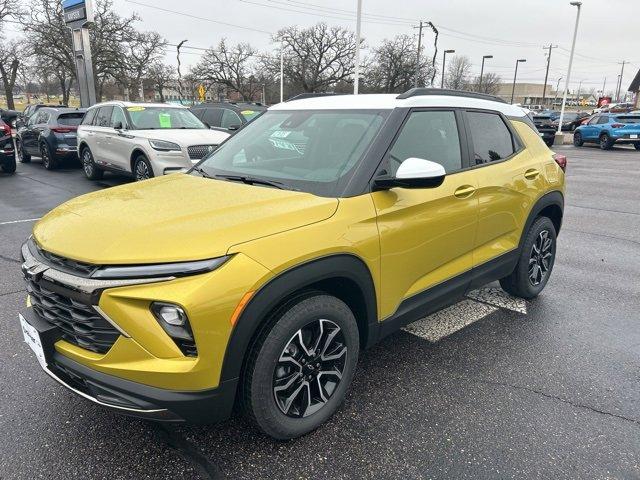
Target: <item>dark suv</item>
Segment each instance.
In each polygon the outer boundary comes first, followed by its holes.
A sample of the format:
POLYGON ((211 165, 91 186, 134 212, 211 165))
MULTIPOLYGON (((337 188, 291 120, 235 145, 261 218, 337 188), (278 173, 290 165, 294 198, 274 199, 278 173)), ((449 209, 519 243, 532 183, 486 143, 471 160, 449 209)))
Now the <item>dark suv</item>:
POLYGON ((28 122, 18 130, 16 142, 17 153, 20 162, 27 163, 31 161, 31 156, 40 156, 43 164, 49 170, 56 168, 60 162, 68 158, 77 160, 77 127, 81 122, 86 110, 82 109, 60 108, 41 108, 29 118, 28 122))
POLYGON ((67 108, 67 105, 43 104, 33 104, 26 107, 22 115, 25 122, 29 120, 29 118, 39 111, 42 108, 67 108))
POLYGON ((218 103, 211 103, 196 105, 190 109, 201 121, 215 129, 221 129, 226 132, 235 131, 256 118, 266 111, 268 108, 259 103, 241 103, 222 102, 218 103))

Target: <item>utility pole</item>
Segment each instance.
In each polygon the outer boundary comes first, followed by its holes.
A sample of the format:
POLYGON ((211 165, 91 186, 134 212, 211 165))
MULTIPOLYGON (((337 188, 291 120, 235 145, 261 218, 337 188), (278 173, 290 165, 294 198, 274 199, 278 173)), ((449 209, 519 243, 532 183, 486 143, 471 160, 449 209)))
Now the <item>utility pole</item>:
POLYGON ((605 89, 607 81, 607 80, 606 76, 604 79, 602 91, 602 95, 603 97, 606 96, 605 89))
POLYGON ((581 85, 582 87, 583 80, 580 80, 578 89, 577 94, 577 103, 579 107, 581 103, 580 94, 581 96, 581 85))
POLYGON ((550 66, 551 54, 553 49, 559 47, 556 45, 551 44, 547 47, 543 47, 546 51, 548 48, 547 62, 546 71, 543 90, 542 104, 545 105, 547 84, 550 66))
POLYGON ((620 102, 620 97, 623 79, 624 71, 624 69, 626 62, 624 59, 621 64, 622 65, 621 72, 618 82, 616 92, 616 102, 620 102))
POLYGON ((482 58, 482 62, 480 75, 479 80, 478 91, 481 92, 482 90, 482 82, 484 70, 485 60, 488 59, 492 59, 494 55, 484 55, 482 58))
POLYGON ((556 139, 560 139, 560 142, 563 142, 562 127, 566 105, 567 94, 570 82, 571 73, 575 50, 576 43, 581 11, 582 1, 573 1, 569 4, 576 7, 577 9, 574 31, 571 50, 568 67, 567 76, 565 83, 562 106, 560 116, 558 120, 558 130, 556 134, 556 139))
POLYGON ((357 11, 356 34, 356 42, 355 63, 354 86, 354 94, 358 95, 359 91, 360 63, 361 32, 362 1, 362 0, 357 0, 357 11))
POLYGON ((415 72, 414 87, 418 89, 419 78, 420 62, 422 37, 423 29, 423 21, 420 21, 419 27, 413 27, 419 29, 418 40, 417 52, 416 59, 416 65, 415 72))

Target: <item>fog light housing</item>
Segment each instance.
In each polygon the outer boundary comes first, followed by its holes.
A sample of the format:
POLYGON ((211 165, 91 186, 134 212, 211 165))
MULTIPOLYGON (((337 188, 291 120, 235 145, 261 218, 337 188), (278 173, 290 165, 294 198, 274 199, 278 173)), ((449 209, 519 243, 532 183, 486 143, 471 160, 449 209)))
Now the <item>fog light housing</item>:
POLYGON ((174 341, 185 356, 197 356, 197 350, 187 314, 181 306, 169 303, 161 302, 153 302, 150 307, 152 313, 160 325, 164 330, 174 341))

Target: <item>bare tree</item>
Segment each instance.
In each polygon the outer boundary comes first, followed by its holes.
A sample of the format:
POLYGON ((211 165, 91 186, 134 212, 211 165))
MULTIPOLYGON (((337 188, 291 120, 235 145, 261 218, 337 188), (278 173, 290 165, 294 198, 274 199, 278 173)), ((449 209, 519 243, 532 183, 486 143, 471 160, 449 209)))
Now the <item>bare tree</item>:
POLYGON ((497 95, 499 88, 500 83, 502 83, 502 79, 498 74, 490 72, 483 75, 481 85, 479 76, 474 80, 475 90, 479 92, 488 94, 493 95, 497 95))
POLYGON ((164 90, 169 86, 173 84, 176 77, 176 70, 173 66, 165 64, 159 61, 157 61, 149 68, 147 76, 148 80, 152 83, 153 87, 158 93, 160 97, 160 101, 164 103, 165 101, 164 90))
MULTIPOLYGON (((274 36, 274 40, 284 42, 284 74, 294 88, 307 92, 315 92, 326 91, 342 81, 349 79, 353 74, 355 69, 354 62, 356 46, 356 39, 354 33, 342 27, 330 27, 324 23, 320 23, 314 26, 304 29, 294 26, 282 29, 274 36)), ((279 55, 271 60, 271 70, 279 70, 279 55)))
POLYGON ((464 56, 455 56, 449 63, 447 67, 444 82, 446 88, 457 90, 464 90, 469 88, 470 84, 470 77, 471 63, 468 57, 464 56))
POLYGON ((222 39, 216 48, 211 48, 207 50, 202 59, 192 70, 193 75, 210 83, 216 83, 227 87, 241 96, 243 100, 252 100, 261 90, 261 84, 258 80, 259 75, 256 61, 257 51, 247 43, 242 43, 232 46, 227 45, 225 39, 222 39))
POLYGON ((136 96, 143 100, 142 83, 143 77, 147 76, 150 67, 164 55, 167 41, 162 38, 160 34, 156 32, 144 32, 138 34, 131 41, 128 46, 128 51, 126 57, 126 72, 130 76, 129 87, 136 87, 140 90, 136 96))
MULTIPOLYGON (((374 49, 371 61, 365 68, 365 87, 368 91, 389 93, 404 92, 413 86, 415 79, 417 49, 414 39, 408 35, 399 35, 390 40, 385 39, 380 46, 374 49)), ((425 84, 430 77, 433 69, 430 62, 422 54, 419 72, 419 84, 425 84)))
POLYGON ((0 72, 6 97, 7 104, 7 108, 11 110, 15 110, 15 104, 13 94, 19 67, 21 54, 20 48, 21 40, 12 40, 8 42, 4 41, 0 41, 0 72))

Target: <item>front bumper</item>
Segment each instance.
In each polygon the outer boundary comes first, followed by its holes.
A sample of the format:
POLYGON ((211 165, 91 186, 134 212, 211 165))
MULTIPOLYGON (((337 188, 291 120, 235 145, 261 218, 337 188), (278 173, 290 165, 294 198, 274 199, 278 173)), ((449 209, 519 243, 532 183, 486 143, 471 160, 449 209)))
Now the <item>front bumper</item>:
POLYGON ((49 376, 68 389, 92 402, 122 414, 136 417, 169 422, 214 423, 230 418, 233 409, 238 379, 221 382, 217 388, 200 391, 177 391, 157 388, 105 374, 91 369, 62 355, 56 351, 54 345, 60 338, 60 333, 57 328, 40 319, 30 308, 21 313, 27 322, 38 331, 43 347, 46 363, 43 369, 49 376))

